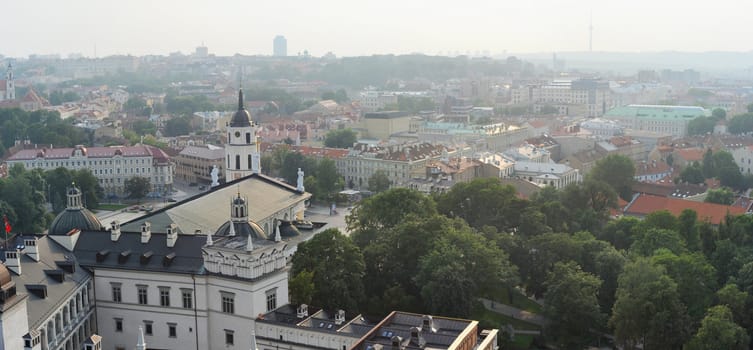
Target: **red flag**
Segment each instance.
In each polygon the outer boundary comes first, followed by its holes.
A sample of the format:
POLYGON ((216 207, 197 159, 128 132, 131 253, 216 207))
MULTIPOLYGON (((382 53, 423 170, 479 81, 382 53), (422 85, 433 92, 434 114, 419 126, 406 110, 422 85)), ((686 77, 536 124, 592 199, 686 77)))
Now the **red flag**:
POLYGON ((7 215, 3 215, 3 219, 5 227, 5 233, 7 234, 11 232, 11 226, 7 217, 7 215))

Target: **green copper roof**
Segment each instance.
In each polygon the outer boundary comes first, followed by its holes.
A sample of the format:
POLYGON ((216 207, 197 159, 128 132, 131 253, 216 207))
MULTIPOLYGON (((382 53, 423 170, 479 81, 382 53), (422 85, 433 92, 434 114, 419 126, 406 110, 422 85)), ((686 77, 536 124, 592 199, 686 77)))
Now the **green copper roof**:
POLYGON ((668 119, 692 119, 703 116, 711 116, 711 112, 701 107, 693 106, 675 106, 653 105, 629 105, 615 108, 606 113, 604 117, 635 117, 643 119, 665 120, 668 119))

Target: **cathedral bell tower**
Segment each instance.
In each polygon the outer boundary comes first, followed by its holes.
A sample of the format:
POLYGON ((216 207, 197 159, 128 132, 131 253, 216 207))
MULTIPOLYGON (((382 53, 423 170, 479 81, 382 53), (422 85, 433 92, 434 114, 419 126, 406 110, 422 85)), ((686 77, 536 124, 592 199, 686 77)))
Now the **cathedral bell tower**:
POLYGON ((226 162, 226 183, 261 171, 260 160, 260 141, 257 134, 259 127, 251 118, 250 114, 244 107, 243 93, 241 88, 239 92, 238 112, 237 110, 227 126, 227 142, 225 146, 226 162))
POLYGON ((6 77, 5 83, 6 83, 5 89, 6 91, 4 98, 6 100, 15 100, 16 96, 15 95, 15 91, 14 78, 12 69, 12 65, 13 64, 9 63, 7 68, 6 77))

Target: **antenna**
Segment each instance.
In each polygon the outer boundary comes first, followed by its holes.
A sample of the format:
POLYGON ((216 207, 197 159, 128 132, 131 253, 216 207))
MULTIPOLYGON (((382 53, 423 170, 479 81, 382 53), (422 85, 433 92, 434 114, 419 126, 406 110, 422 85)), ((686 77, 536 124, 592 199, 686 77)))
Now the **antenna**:
POLYGON ((592 40, 593 34, 592 15, 592 11, 590 12, 589 21, 589 52, 592 52, 592 40))

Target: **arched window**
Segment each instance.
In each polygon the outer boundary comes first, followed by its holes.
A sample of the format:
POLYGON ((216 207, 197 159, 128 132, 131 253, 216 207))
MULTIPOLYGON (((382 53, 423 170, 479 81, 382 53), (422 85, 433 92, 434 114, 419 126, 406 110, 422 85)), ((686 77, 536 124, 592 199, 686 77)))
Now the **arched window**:
POLYGON ((235 164, 235 168, 236 170, 240 170, 240 155, 236 155, 235 164))

